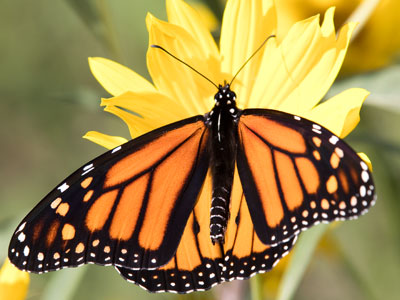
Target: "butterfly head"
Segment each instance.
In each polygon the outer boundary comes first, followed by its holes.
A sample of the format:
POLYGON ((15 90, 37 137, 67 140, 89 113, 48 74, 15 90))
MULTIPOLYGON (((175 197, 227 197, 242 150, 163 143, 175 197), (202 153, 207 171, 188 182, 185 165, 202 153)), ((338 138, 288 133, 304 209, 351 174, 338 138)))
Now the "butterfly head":
POLYGON ((230 84, 225 84, 224 86, 220 85, 219 84, 218 91, 215 95, 214 99, 215 101, 215 106, 219 107, 232 106, 236 106, 236 101, 235 103, 236 98, 236 94, 230 89, 230 84))

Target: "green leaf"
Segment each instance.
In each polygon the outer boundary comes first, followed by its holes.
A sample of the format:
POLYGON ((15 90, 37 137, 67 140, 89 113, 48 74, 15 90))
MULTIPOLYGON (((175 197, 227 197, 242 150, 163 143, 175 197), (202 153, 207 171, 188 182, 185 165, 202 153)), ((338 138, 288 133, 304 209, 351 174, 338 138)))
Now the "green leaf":
POLYGON ((277 300, 287 300, 292 299, 300 283, 312 257, 315 249, 323 235, 326 231, 330 225, 324 224, 320 225, 316 226, 301 234, 295 247, 292 252, 292 256, 289 262, 280 284, 278 292, 277 300))

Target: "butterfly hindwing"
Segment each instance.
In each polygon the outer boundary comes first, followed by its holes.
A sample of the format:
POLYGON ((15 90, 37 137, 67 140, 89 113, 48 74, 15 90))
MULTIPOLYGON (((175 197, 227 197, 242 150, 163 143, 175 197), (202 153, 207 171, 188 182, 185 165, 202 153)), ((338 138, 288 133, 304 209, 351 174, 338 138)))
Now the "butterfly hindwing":
POLYGON ((187 223, 176 253, 168 264, 154 270, 136 270, 120 267, 116 267, 119 273, 126 279, 143 287, 152 292, 161 292, 165 291, 183 293, 206 290, 219 283, 236 279, 246 279, 257 273, 262 273, 271 269, 292 247, 296 239, 296 236, 274 247, 262 244, 255 232, 243 193, 238 174, 236 169, 231 200, 231 217, 227 224, 226 239, 224 244, 212 243, 209 230, 210 220, 211 190, 211 176, 207 176, 195 207, 191 214, 187 223))
POLYGON ((208 133, 201 115, 171 124, 153 131, 114 149, 100 156, 75 172, 44 198, 27 216, 18 227, 12 238, 9 249, 9 257, 12 263, 21 269, 40 273, 46 271, 75 266, 90 262, 105 265, 111 264, 135 269, 154 268, 167 263, 174 254, 207 172, 209 161, 205 148, 208 133))
POLYGON ((366 164, 347 144, 332 133, 319 125, 305 119, 289 114, 272 110, 258 109, 249 109, 242 112, 238 127, 240 141, 238 147, 237 161, 239 173, 257 235, 263 243, 273 245, 284 241, 316 223, 345 219, 350 219, 366 212, 369 207, 374 203, 374 186, 370 172, 366 164))

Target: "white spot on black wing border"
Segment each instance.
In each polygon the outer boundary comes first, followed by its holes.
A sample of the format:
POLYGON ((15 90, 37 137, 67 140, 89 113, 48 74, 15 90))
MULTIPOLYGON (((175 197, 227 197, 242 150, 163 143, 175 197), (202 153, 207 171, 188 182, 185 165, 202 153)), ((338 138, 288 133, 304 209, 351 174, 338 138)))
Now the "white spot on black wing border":
POLYGON ((128 281, 136 284, 149 291, 158 293, 163 292, 168 292, 185 294, 195 291, 205 291, 220 283, 235 280, 247 279, 259 273, 267 272, 277 264, 281 258, 285 256, 295 243, 297 236, 294 236, 285 242, 283 242, 274 247, 270 247, 260 253, 254 253, 248 257, 238 258, 232 254, 232 250, 227 251, 223 257, 213 260, 203 257, 203 263, 191 271, 179 270, 174 268, 166 270, 148 270, 146 269, 136 270, 120 267, 115 267, 121 276, 128 281))
POLYGON ((69 187, 69 185, 65 182, 57 188, 60 192, 61 193, 65 192, 69 187))
POLYGON ((112 155, 113 154, 119 151, 120 149, 121 151, 122 146, 119 146, 115 147, 115 148, 111 150, 112 155))

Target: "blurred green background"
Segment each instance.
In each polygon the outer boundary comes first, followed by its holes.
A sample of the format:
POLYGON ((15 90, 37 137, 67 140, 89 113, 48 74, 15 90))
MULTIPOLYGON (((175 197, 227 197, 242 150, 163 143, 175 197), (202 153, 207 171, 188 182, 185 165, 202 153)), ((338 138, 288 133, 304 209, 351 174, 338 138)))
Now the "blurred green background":
MULTIPOLYGON (((148 38, 144 20, 147 12, 152 12, 157 18, 166 19, 164 0, 142 1, 103 0, 95 1, 62 0, 56 1, 45 0, 27 1, 16 0, 0 2, 0 98, 1 141, 0 196, 0 262, 4 262, 10 237, 17 224, 42 197, 65 177, 87 161, 103 152, 103 148, 81 138, 88 130, 95 130, 109 134, 129 137, 127 127, 114 116, 103 112, 99 105, 101 97, 109 96, 91 75, 87 62, 88 56, 100 56, 116 60, 148 78, 145 62, 148 38)), ((355 221, 343 223, 322 230, 323 236, 304 273, 300 278, 298 289, 293 288, 293 299, 398 299, 400 292, 400 97, 400 64, 394 60, 390 65, 372 72, 343 77, 335 83, 328 95, 332 95, 349 87, 364 87, 372 92, 362 109, 360 125, 346 140, 358 151, 367 153, 373 164, 378 194, 378 203, 367 215, 355 221)), ((41 275, 32 275, 28 299, 173 299, 177 298, 198 299, 221 299, 225 289, 234 289, 236 283, 224 284, 207 292, 181 296, 169 294, 151 294, 134 285, 126 283, 112 267, 88 266, 41 275)), ((286 271, 284 262, 277 272, 256 276, 263 299, 275 299, 279 283, 285 287, 279 277, 286 271)), ((251 299, 247 280, 241 287, 244 299, 251 299)), ((213 3, 215 11, 219 17, 223 6, 213 1, 203 1, 213 3)))

